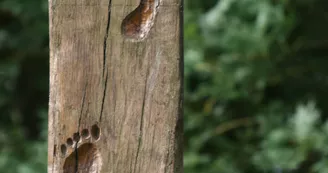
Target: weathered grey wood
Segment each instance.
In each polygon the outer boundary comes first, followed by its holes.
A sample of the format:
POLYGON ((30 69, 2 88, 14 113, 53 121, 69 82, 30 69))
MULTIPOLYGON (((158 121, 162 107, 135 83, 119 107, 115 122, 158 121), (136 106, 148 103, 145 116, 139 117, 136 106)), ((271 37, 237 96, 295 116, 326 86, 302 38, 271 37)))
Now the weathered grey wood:
POLYGON ((110 173, 182 173, 182 99, 183 64, 182 29, 182 0, 162 0, 156 19, 154 27, 150 30, 150 34, 143 42, 132 42, 124 40, 120 32, 121 23, 125 16, 138 6, 139 0, 49 0, 50 46, 50 89, 49 112, 48 165, 48 173, 54 173, 65 172, 69 173, 78 172, 89 173, 93 172, 110 173), (74 141, 78 141, 78 145, 74 146, 74 141))

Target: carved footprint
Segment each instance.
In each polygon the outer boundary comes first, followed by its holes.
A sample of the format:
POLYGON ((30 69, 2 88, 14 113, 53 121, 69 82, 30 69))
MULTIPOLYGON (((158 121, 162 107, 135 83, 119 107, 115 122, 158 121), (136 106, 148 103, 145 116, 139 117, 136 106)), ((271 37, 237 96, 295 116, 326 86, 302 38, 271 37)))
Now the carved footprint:
POLYGON ((154 24, 156 15, 157 15, 159 4, 160 6, 160 0, 140 0, 140 2, 139 6, 124 18, 121 25, 121 33, 123 34, 124 38, 133 42, 137 42, 142 41, 146 38, 154 24))
POLYGON ((63 169, 63 173, 99 173, 101 169, 102 165, 102 159, 99 151, 94 143, 100 139, 101 135, 101 131, 99 127, 95 124, 90 129, 84 129, 80 132, 74 133, 72 137, 70 137, 66 140, 66 144, 62 144, 60 147, 61 153, 63 157, 66 157, 64 162, 63 169))

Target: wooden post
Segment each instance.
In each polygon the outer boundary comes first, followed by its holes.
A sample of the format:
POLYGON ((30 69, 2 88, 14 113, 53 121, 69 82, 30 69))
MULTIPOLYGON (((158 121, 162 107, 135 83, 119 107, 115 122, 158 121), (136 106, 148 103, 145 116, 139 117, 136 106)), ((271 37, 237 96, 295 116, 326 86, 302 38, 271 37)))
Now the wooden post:
POLYGON ((183 80, 182 11, 182 0, 119 0, 49 0, 50 44, 50 89, 49 112, 48 163, 48 173, 158 173, 182 173, 182 84, 183 80))

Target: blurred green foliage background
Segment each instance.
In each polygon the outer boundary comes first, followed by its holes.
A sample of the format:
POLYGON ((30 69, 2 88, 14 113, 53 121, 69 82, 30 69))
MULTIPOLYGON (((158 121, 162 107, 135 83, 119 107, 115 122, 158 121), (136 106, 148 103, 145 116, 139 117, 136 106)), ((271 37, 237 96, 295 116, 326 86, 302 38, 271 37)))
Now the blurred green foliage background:
POLYGON ((328 124, 327 117, 328 91, 328 0, 300 0, 296 1, 280 0, 185 0, 185 88, 184 96, 185 106, 185 143, 184 160, 185 172, 194 173, 328 173, 328 124))
POLYGON ((48 24, 48 2, 45 0, 0 0, 0 173, 47 173, 47 119, 49 71, 48 24))
MULTIPOLYGON (((276 0, 185 0, 184 23, 185 64, 184 111, 184 165, 186 173, 328 173, 328 114, 328 56, 328 0, 300 0, 296 1, 276 0)), ((48 40, 48 9, 46 0, 0 0, 0 173, 43 173, 47 171, 47 122, 49 59, 48 40)))

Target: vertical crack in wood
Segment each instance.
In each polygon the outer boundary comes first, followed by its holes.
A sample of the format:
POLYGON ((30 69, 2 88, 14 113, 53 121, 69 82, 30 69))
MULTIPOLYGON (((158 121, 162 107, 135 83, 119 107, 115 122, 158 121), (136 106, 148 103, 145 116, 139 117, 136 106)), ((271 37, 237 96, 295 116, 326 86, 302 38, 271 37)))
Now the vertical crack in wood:
POLYGON ((107 90, 108 76, 108 72, 107 70, 106 74, 104 86, 103 96, 102 100, 100 113, 99 122, 101 122, 103 113, 105 99, 106 97, 107 90))
POLYGON ((78 123, 78 127, 77 131, 79 131, 81 123, 82 115, 83 115, 83 111, 85 103, 86 91, 88 83, 86 82, 85 86, 83 92, 84 90, 82 101, 81 109, 78 123))
POLYGON ((136 156, 135 161, 134 167, 134 171, 133 172, 135 173, 136 172, 136 168, 138 161, 138 159, 139 155, 142 142, 143 132, 144 116, 145 106, 147 91, 148 82, 149 72, 149 64, 148 64, 146 77, 144 90, 143 97, 142 107, 140 124, 139 133, 138 144, 136 156))
POLYGON ((142 109, 140 124, 140 129, 139 133, 138 144, 136 156, 134 168, 134 173, 136 172, 136 170, 137 162, 141 146, 141 144, 143 133, 143 128, 142 130, 143 126, 144 111, 146 96, 146 86, 148 85, 144 84, 146 85, 145 88, 144 94, 143 98, 142 109))
POLYGON ((104 89, 103 94, 102 102, 101 106, 101 110, 99 119, 100 123, 102 119, 104 105, 106 94, 107 89, 108 75, 108 71, 106 71, 107 64, 106 59, 107 61, 107 43, 110 27, 111 10, 112 0, 109 0, 108 7, 108 14, 107 19, 106 32, 104 37, 103 50, 103 77, 105 77, 104 89), (106 72, 106 77, 105 74, 105 70, 106 72))
POLYGON ((106 28, 106 32, 104 37, 103 50, 103 77, 105 74, 106 65, 107 51, 107 42, 109 33, 110 25, 111 10, 111 6, 112 0, 109 0, 108 9, 107 23, 106 28))
MULTIPOLYGON (((156 128, 153 128, 152 134, 152 138, 151 145, 154 146, 155 140, 156 134, 155 136, 156 132, 156 128)), ((155 154, 153 150, 150 152, 150 154, 149 158, 152 159, 153 158, 153 154, 155 154)), ((152 169, 151 168, 151 164, 149 162, 147 169, 148 170, 152 169)))

